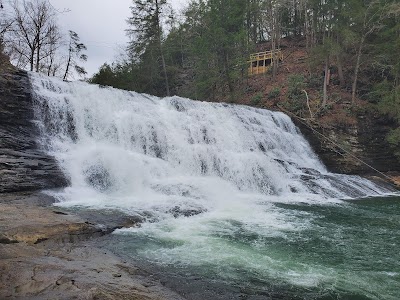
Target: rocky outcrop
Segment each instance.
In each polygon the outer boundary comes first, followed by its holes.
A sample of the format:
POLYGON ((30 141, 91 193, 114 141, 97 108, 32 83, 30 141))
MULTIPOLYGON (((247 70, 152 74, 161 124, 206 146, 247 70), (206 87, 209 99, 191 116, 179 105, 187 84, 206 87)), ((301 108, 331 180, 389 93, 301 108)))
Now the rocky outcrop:
MULTIPOLYGON (((52 198, 40 193, 31 193, 0 193, 0 299, 133 299, 143 299, 151 300, 172 299, 176 300, 184 298, 159 283, 151 274, 141 270, 131 262, 126 261, 107 250, 98 246, 99 239, 106 238, 104 234, 115 228, 113 224, 107 224, 107 219, 103 226, 93 224, 90 216, 84 218, 71 214, 67 211, 47 205, 52 202, 52 198)), ((124 220, 117 228, 126 224, 124 220)))
POLYGON ((0 193, 5 192, 36 190, 50 188, 61 187, 67 185, 68 181, 60 170, 54 158, 44 152, 38 144, 39 132, 34 122, 34 115, 29 80, 26 72, 22 71, 14 71, 13 73, 0 74, 0 193))
POLYGON ((293 119, 322 161, 330 171, 338 173, 367 175, 368 174, 377 174, 377 170, 381 172, 400 172, 400 163, 395 156, 393 150, 385 138, 388 132, 396 126, 392 121, 386 118, 371 113, 357 118, 357 124, 345 126, 332 126, 322 125, 316 122, 307 122, 293 119))

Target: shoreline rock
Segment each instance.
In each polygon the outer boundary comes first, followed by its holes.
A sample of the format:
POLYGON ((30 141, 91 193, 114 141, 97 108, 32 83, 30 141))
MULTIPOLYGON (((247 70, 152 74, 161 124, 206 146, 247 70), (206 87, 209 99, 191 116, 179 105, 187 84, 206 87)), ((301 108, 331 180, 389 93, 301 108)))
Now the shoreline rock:
MULTIPOLYGON (((130 263, 122 260, 108 250, 100 247, 96 244, 96 239, 112 231, 112 227, 98 226, 87 220, 49 205, 51 201, 48 196, 40 193, 8 193, 0 195, 0 299, 150 299, 183 299, 182 297, 165 287, 159 282, 153 279, 151 275, 139 269, 130 263)), ((115 226, 124 227, 124 223, 115 226)))

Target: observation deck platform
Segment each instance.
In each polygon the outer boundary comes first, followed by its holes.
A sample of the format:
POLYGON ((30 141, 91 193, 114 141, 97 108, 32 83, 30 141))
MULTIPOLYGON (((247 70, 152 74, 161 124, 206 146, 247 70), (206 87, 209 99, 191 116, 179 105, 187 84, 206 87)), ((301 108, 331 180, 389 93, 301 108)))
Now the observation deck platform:
POLYGON ((273 50, 261 52, 250 54, 248 73, 248 75, 254 75, 266 73, 271 67, 276 59, 278 61, 283 61, 283 55, 281 49, 275 49, 277 50, 273 50))

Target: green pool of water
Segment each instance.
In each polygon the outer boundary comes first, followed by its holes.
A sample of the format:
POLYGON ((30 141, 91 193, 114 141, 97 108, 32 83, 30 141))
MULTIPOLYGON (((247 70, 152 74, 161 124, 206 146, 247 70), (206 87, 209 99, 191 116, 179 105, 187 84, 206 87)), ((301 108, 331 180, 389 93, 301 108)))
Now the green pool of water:
POLYGON ((189 299, 244 299, 400 299, 400 197, 384 197, 325 204, 287 203, 276 203, 266 209, 265 218, 272 218, 269 212, 273 211, 274 225, 278 221, 291 226, 276 226, 271 229, 268 225, 246 224, 233 218, 217 219, 195 216, 175 221, 178 223, 162 222, 146 225, 141 228, 116 234, 113 246, 114 250, 152 268, 163 282, 184 295, 189 299), (180 227, 187 226, 190 235, 180 227))

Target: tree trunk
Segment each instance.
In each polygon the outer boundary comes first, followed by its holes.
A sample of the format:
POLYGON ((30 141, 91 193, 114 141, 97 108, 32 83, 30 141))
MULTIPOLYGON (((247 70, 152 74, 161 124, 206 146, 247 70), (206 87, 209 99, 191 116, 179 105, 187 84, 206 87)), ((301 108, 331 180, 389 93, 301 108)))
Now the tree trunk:
POLYGON ((31 49, 30 58, 30 71, 32 71, 33 73, 34 69, 34 63, 35 53, 35 49, 31 49))
POLYGON ((327 56, 325 62, 325 73, 323 87, 323 97, 322 106, 325 107, 327 103, 327 97, 328 99, 327 93, 327 89, 329 77, 329 56, 327 56))
POLYGON ((160 51, 161 55, 162 65, 165 81, 166 89, 166 93, 169 98, 170 95, 170 90, 169 85, 167 72, 166 67, 166 65, 162 48, 161 41, 160 42, 160 51))
POLYGON ((69 54, 66 68, 63 78, 64 81, 66 81, 68 76, 70 64, 71 64, 71 48, 69 54))
POLYGON ((305 18, 304 23, 306 39, 306 47, 307 53, 308 53, 311 46, 310 39, 311 39, 310 36, 309 19, 308 13, 307 10, 306 3, 304 6, 304 16, 305 18))
POLYGON ((312 19, 311 20, 312 23, 311 28, 311 48, 315 47, 316 44, 317 46, 317 34, 318 30, 317 26, 318 22, 317 23, 317 18, 316 14, 314 14, 312 19))
POLYGON ((338 74, 341 88, 342 87, 344 87, 346 83, 345 84, 345 79, 343 70, 342 59, 340 54, 337 55, 337 60, 338 74))
POLYGON ((271 47, 272 53, 271 57, 272 61, 272 75, 273 81, 276 77, 278 68, 279 61, 279 57, 274 53, 277 49, 277 44, 279 37, 279 15, 278 10, 275 6, 274 8, 272 1, 271 3, 270 10, 271 26, 272 24, 271 35, 272 43, 271 47))
POLYGON ((159 5, 158 0, 155 1, 156 7, 156 14, 157 20, 156 22, 158 38, 159 47, 162 63, 162 67, 165 80, 166 90, 166 95, 169 96, 170 96, 170 91, 168 77, 167 73, 165 60, 163 50, 161 36, 162 35, 160 21, 160 16, 159 5))
POLYGON ((53 67, 54 58, 52 54, 50 57, 50 62, 48 68, 47 76, 50 76, 51 75, 52 65, 53 67))
MULTIPOLYGON (((346 85, 346 81, 344 78, 343 68, 342 57, 342 51, 340 51, 340 52, 336 54, 336 59, 337 63, 338 71, 340 86, 342 88, 346 85)), ((336 34, 336 42, 339 46, 340 45, 339 36, 339 34, 336 34)))
POLYGON ((225 49, 224 48, 223 52, 224 73, 229 92, 229 97, 231 102, 234 102, 234 89, 233 84, 231 78, 229 74, 229 58, 227 53, 225 49))
POLYGON ((361 39, 359 47, 357 53, 356 63, 354 71, 354 75, 352 87, 352 100, 351 102, 353 106, 355 104, 357 87, 358 76, 361 63, 361 59, 363 44, 364 46, 365 37, 364 35, 361 39))
POLYGON ((277 58, 275 54, 276 48, 275 33, 275 29, 272 36, 272 45, 271 49, 272 53, 272 75, 273 81, 276 77, 277 73, 277 65, 278 63, 277 58))
POLYGON ((40 55, 40 49, 41 48, 37 47, 36 52, 36 67, 35 65, 36 72, 39 72, 40 55))

